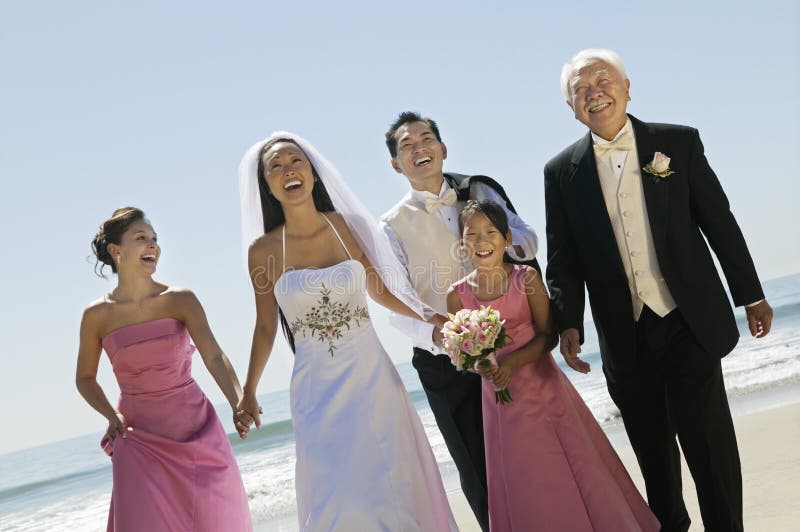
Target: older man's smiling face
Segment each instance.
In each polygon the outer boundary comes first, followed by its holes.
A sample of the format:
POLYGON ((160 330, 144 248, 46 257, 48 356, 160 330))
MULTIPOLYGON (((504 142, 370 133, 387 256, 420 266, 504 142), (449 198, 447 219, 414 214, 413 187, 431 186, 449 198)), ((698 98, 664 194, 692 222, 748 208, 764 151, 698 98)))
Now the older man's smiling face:
POLYGON ((575 118, 590 128, 593 132, 607 140, 612 140, 625 124, 627 120, 626 112, 629 95, 630 82, 611 65, 601 60, 592 60, 580 69, 571 77, 569 85, 571 98, 567 103, 573 109, 575 118))

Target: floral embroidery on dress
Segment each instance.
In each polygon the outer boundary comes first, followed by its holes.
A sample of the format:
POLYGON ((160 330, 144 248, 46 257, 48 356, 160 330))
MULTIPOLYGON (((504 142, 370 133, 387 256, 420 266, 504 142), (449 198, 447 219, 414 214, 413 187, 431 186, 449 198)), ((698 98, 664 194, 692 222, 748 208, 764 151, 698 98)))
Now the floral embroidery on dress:
POLYGON ((332 357, 336 348, 335 340, 341 338, 344 329, 350 330, 353 323, 359 328, 362 320, 370 319, 366 307, 362 306, 351 307, 349 303, 343 303, 332 301, 330 297, 331 290, 325 287, 324 282, 320 291, 322 296, 316 305, 309 310, 303 318, 299 317, 290 324, 290 331, 294 335, 301 331, 305 338, 310 331, 311 338, 316 337, 321 342, 328 342, 328 350, 332 357))

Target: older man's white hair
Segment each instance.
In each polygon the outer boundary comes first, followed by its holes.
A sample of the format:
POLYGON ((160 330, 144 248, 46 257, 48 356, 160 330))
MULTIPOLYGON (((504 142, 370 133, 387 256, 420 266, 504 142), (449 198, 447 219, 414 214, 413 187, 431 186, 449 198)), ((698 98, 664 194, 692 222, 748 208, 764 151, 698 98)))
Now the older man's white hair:
POLYGON ((616 52, 605 49, 593 49, 581 50, 567 63, 562 67, 561 77, 560 80, 562 92, 568 102, 571 98, 571 90, 570 81, 574 74, 593 61, 600 60, 605 62, 613 67, 627 80, 627 77, 624 66, 620 57, 616 52))

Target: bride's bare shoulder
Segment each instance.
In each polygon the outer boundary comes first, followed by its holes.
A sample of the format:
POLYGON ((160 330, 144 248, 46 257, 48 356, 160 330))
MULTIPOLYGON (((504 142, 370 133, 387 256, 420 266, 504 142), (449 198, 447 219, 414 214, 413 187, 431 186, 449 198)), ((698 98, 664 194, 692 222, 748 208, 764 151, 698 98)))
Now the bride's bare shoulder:
POLYGON ((250 246, 248 253, 252 259, 254 255, 263 256, 273 254, 275 250, 279 250, 281 245, 281 226, 280 226, 261 236, 254 240, 250 246))
POLYGON ((330 212, 325 214, 334 226, 344 241, 354 258, 359 259, 363 254, 363 250, 354 236, 344 216, 337 212, 330 212))

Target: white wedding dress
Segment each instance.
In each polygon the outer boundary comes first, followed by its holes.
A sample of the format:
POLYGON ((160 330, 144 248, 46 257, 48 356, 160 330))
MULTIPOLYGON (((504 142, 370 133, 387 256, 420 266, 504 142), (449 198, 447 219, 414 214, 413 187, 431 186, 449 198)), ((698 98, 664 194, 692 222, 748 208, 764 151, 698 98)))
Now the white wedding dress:
MULTIPOLYGON (((457 531, 437 465, 422 425, 393 363, 380 343, 367 311, 365 269, 359 261, 353 259, 333 225, 327 220, 350 258, 327 268, 284 271, 276 283, 276 298, 289 324, 295 340, 295 357, 291 385, 291 406, 296 445, 296 490, 300 529, 304 531, 457 531)), ((283 253, 286 257, 284 228, 283 253)))

